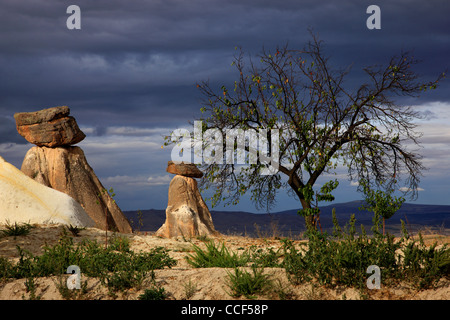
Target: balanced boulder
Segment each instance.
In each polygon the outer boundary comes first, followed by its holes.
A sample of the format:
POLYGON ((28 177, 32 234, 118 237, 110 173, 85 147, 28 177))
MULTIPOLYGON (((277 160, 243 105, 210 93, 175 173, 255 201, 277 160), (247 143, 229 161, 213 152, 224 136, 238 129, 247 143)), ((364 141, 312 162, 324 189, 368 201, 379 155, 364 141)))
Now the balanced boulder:
POLYGON ((80 205, 71 197, 59 191, 46 187, 30 178, 24 174, 14 166, 0 157, 0 223, 26 223, 49 224, 53 223, 70 225, 81 227, 93 227, 95 223, 80 205))
POLYGON ((197 168, 195 164, 182 162, 180 163, 175 163, 172 161, 168 161, 168 165, 166 169, 167 172, 170 173, 187 177, 200 178, 203 176, 203 173, 197 168))
POLYGON ((24 137, 29 142, 38 146, 54 147, 63 146, 67 146, 75 144, 81 141, 85 138, 85 134, 80 130, 74 118, 70 116, 70 109, 66 106, 61 106, 42 110, 34 112, 15 113, 14 117, 16 121, 16 126, 18 133, 24 137))
POLYGON ((169 160, 167 171, 172 173, 176 173, 175 177, 170 181, 168 196, 168 204, 166 210, 166 219, 161 228, 157 230, 156 235, 164 237, 172 237, 181 236, 190 238, 201 235, 217 235, 218 233, 214 227, 211 215, 208 208, 203 199, 198 189, 197 182, 192 176, 185 176, 188 175, 201 176, 204 174, 193 164, 175 164, 169 160))
POLYGON ((96 222, 96 228, 114 230, 123 233, 131 233, 132 229, 129 222, 121 210, 105 189, 89 164, 82 149, 76 146, 68 147, 49 148, 45 147, 32 147, 25 156, 21 169, 23 173, 44 185, 65 193, 80 203, 89 216, 96 222))

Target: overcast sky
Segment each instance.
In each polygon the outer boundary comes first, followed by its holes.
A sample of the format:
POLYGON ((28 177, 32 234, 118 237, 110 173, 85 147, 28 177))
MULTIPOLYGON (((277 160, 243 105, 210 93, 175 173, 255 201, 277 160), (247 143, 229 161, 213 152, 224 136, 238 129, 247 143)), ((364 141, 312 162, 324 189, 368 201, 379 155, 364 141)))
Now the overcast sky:
MULTIPOLYGON (((67 104, 87 138, 78 145, 84 150, 88 161, 106 188, 115 188, 117 201, 123 210, 142 209, 164 209, 167 204, 167 191, 171 176, 165 171, 171 148, 161 148, 163 137, 176 128, 190 128, 189 123, 200 116, 200 95, 195 83, 208 79, 219 88, 234 81, 236 73, 230 65, 237 45, 253 55, 260 52, 263 46, 269 50, 289 42, 290 47, 301 49, 310 38, 307 30, 311 27, 324 43, 326 52, 335 67, 354 66, 347 82, 357 84, 364 80, 359 71, 365 65, 386 64, 391 56, 410 49, 417 58, 423 60, 416 70, 425 81, 432 80, 441 72, 450 67, 450 2, 446 0, 335 1, 300 0, 276 1, 239 0, 233 1, 190 0, 186 1, 154 0, 116 1, 0 0, 0 156, 20 168, 25 153, 31 146, 16 131, 13 116, 16 112, 34 111, 67 104), (367 7, 373 3, 381 8, 381 30, 370 30, 366 27, 367 7), (81 10, 81 30, 69 30, 66 26, 67 6, 77 4, 81 10)), ((423 132, 421 153, 429 170, 424 173, 417 203, 450 204, 450 82, 447 78, 438 89, 413 100, 405 100, 400 103, 414 106, 428 116, 420 124, 419 130, 423 132)), ((362 199, 354 184, 341 172, 339 189, 335 193, 338 202, 362 199)), ((298 208, 298 202, 281 192, 276 211, 298 208)), ((257 211, 248 201, 244 198, 240 205, 227 210, 257 211)))

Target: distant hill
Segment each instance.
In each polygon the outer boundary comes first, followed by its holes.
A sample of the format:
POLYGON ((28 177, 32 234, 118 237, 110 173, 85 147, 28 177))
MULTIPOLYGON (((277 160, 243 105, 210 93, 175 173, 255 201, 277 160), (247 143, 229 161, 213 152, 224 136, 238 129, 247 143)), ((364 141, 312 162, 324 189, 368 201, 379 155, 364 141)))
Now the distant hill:
MULTIPOLYGON (((296 236, 305 231, 304 219, 297 214, 298 209, 266 214, 258 214, 240 211, 211 211, 211 213, 216 230, 222 233, 250 236, 296 236)), ((407 225, 409 231, 415 233, 419 230, 427 229, 431 231, 438 231, 443 232, 445 228, 450 228, 450 205, 429 205, 405 203, 399 211, 390 219, 386 221, 386 228, 388 232, 398 235, 401 229, 401 218, 407 225)), ((372 223, 372 213, 358 209, 364 203, 360 200, 321 207, 320 221, 323 230, 332 231, 332 208, 336 209, 337 220, 342 228, 348 223, 351 214, 355 213, 357 230, 361 230, 359 226, 363 224, 369 234, 372 223)), ((139 229, 138 211, 125 211, 124 213, 131 222, 133 227, 142 231, 155 231, 165 222, 165 210, 151 209, 142 211, 142 225, 139 229)))

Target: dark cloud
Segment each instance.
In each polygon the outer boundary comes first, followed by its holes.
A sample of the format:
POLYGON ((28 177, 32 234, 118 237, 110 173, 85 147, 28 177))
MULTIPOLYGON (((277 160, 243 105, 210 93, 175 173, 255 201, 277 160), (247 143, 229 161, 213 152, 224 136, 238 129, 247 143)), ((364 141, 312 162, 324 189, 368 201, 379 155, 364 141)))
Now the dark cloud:
POLYGON ((10 117, 8 117, 0 116, 0 144, 3 143, 9 143, 26 144, 27 142, 23 137, 19 135, 16 129, 15 122, 14 118, 10 117))
MULTIPOLYGON (((346 83, 350 86, 356 86, 367 80, 360 70, 364 66, 386 63, 392 55, 404 50, 412 50, 417 58, 423 60, 416 71, 429 81, 449 66, 450 46, 450 2, 444 0, 426 1, 375 1, 381 9, 381 30, 367 30, 366 25, 366 8, 373 3, 367 0, 344 1, 288 0, 284 1, 238 0, 221 1, 199 0, 135 1, 101 0, 66 1, 52 0, 2 0, 0 15, 0 143, 25 143, 23 138, 17 134, 12 116, 16 112, 31 111, 59 105, 68 105, 80 125, 93 128, 92 135, 102 137, 116 131, 107 128, 114 127, 133 127, 145 130, 158 127, 178 127, 199 116, 200 96, 194 84, 209 79, 213 85, 230 84, 236 75, 231 64, 235 46, 240 46, 250 54, 256 54, 264 47, 270 49, 289 42, 291 48, 302 48, 310 38, 309 27, 324 41, 325 51, 333 65, 339 68, 354 64, 346 83), (81 30, 67 30, 66 25, 66 8, 73 3, 81 7, 81 30)), ((450 102, 450 84, 445 80, 439 89, 423 95, 420 100, 402 100, 406 104, 418 105, 427 101, 450 102)))
MULTIPOLYGON (((233 71, 230 65, 235 46, 241 46, 248 52, 255 54, 264 46, 269 48, 289 42, 291 47, 301 48, 309 38, 307 28, 312 28, 325 43, 325 52, 330 55, 332 63, 340 67, 355 65, 349 83, 359 83, 365 79, 359 69, 363 66, 387 62, 390 56, 403 50, 413 50, 424 62, 418 71, 426 77, 435 76, 446 68, 450 54, 449 20, 450 4, 445 1, 377 1, 382 11, 382 29, 374 31, 365 27, 367 16, 366 11, 369 1, 224 1, 134 1, 125 3, 121 1, 11 1, 2 1, 0 16, 0 73, 2 77, 0 84, 0 115, 9 116, 16 111, 29 111, 52 106, 67 104, 89 125, 104 124, 117 124, 122 121, 139 124, 150 114, 155 121, 178 121, 197 113, 199 98, 194 83, 207 79, 217 83, 232 81, 233 71), (82 30, 68 30, 65 25, 67 17, 66 9, 69 4, 78 4, 82 12, 82 30)), ((439 100, 449 100, 449 89, 435 92, 439 100)))

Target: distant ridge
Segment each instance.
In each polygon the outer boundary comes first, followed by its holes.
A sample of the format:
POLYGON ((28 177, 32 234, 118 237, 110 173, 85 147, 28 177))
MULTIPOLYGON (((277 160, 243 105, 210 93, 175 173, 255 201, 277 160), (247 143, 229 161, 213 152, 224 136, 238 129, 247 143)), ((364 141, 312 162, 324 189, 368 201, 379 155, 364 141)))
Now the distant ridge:
MULTIPOLYGON (((249 236, 296 236, 305 231, 304 219, 297 214, 298 208, 269 214, 265 213, 259 214, 241 211, 211 211, 211 213, 216 230, 224 234, 231 234, 249 236)), ((443 233, 449 233, 450 223, 450 205, 430 205, 405 203, 399 211, 390 219, 386 221, 386 230, 398 236, 401 231, 401 224, 400 219, 405 222, 409 231, 415 233, 419 230, 426 230, 443 233)), ((347 224, 351 215, 355 213, 357 231, 362 223, 369 234, 372 223, 372 213, 367 211, 359 210, 364 201, 350 201, 321 207, 320 221, 323 231, 332 231, 332 209, 336 208, 336 215, 341 228, 347 224)), ((151 209, 142 211, 142 227, 138 223, 138 211, 125 211, 124 213, 132 223, 134 229, 151 232, 155 231, 165 222, 165 210, 151 209)))

